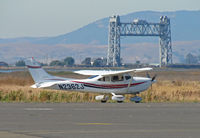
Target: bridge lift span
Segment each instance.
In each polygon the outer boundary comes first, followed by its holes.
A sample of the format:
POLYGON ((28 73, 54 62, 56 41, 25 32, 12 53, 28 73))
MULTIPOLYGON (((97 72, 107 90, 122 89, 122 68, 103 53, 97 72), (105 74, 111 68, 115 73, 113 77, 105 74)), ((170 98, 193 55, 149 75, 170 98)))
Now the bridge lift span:
POLYGON ((160 67, 172 64, 172 47, 171 38, 170 19, 166 16, 161 16, 160 19, 160 23, 150 23, 144 20, 140 20, 136 19, 132 21, 134 22, 128 23, 121 23, 120 21, 120 17, 118 16, 112 16, 111 18, 110 16, 109 27, 108 46, 107 61, 107 65, 112 66, 119 66, 121 65, 120 58, 120 36, 157 36, 159 37, 160 59, 160 67))

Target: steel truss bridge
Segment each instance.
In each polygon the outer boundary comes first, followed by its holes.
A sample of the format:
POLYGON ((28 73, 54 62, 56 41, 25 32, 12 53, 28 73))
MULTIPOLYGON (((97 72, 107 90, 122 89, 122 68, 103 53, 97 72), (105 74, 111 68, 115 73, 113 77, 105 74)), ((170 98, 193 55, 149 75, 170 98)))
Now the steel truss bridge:
POLYGON ((160 67, 172 64, 172 47, 171 38, 170 19, 166 16, 161 16, 160 18, 160 22, 158 23, 150 23, 144 20, 140 20, 136 19, 132 21, 134 22, 128 23, 121 23, 120 21, 120 17, 118 16, 111 16, 109 22, 109 31, 107 60, 107 65, 110 66, 119 66, 121 65, 120 58, 120 36, 158 36, 159 38, 159 45, 160 51, 159 49, 160 55, 160 67))

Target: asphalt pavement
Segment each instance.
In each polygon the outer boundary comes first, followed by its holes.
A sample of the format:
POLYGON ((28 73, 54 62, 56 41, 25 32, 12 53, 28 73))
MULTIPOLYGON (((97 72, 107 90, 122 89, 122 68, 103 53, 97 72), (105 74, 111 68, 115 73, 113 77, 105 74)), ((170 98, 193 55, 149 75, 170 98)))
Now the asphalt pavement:
POLYGON ((200 103, 141 103, 137 104, 133 103, 0 103, 0 137, 5 138, 38 138, 42 137, 49 138, 96 138, 146 138, 195 138, 200 137, 200 103))

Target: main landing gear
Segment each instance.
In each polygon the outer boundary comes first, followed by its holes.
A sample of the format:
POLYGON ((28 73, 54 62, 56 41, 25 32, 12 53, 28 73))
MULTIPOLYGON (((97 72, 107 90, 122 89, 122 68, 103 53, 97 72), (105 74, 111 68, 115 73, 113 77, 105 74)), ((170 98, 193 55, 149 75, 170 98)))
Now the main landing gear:
MULTIPOLYGON (((122 95, 117 95, 113 93, 111 93, 112 95, 112 100, 119 102, 117 103, 122 103, 125 99, 126 98, 122 95)), ((109 98, 109 96, 107 95, 99 95, 95 97, 95 99, 102 102, 102 103, 106 103, 109 98)), ((138 96, 135 94, 134 93, 134 97, 132 97, 131 96, 130 101, 137 103, 140 103, 142 100, 142 98, 138 96)))
POLYGON ((137 97, 135 93, 135 96, 130 98, 130 101, 137 103, 140 103, 142 100, 142 98, 138 96, 137 97))
MULTIPOLYGON (((117 103, 122 103, 125 99, 126 98, 122 95, 117 95, 113 93, 111 93, 112 95, 112 100, 119 102, 117 103)), ((107 102, 107 101, 109 98, 109 96, 105 95, 99 95, 95 97, 95 100, 98 100, 102 102, 103 103, 107 102)))
POLYGON ((101 101, 101 103, 106 103, 109 98, 108 96, 104 95, 99 95, 95 97, 95 100, 101 101))

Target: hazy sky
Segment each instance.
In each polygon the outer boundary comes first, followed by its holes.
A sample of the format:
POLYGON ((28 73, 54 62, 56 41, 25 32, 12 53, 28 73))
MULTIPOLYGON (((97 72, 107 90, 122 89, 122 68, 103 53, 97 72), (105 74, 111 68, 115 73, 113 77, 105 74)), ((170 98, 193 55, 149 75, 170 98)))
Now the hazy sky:
POLYGON ((200 10, 200 0, 0 0, 0 38, 24 37, 25 36, 54 36, 67 33, 77 29, 83 26, 102 18, 111 16, 115 14, 122 15, 133 12, 138 11, 150 10, 159 11, 164 11, 187 10, 200 10))

